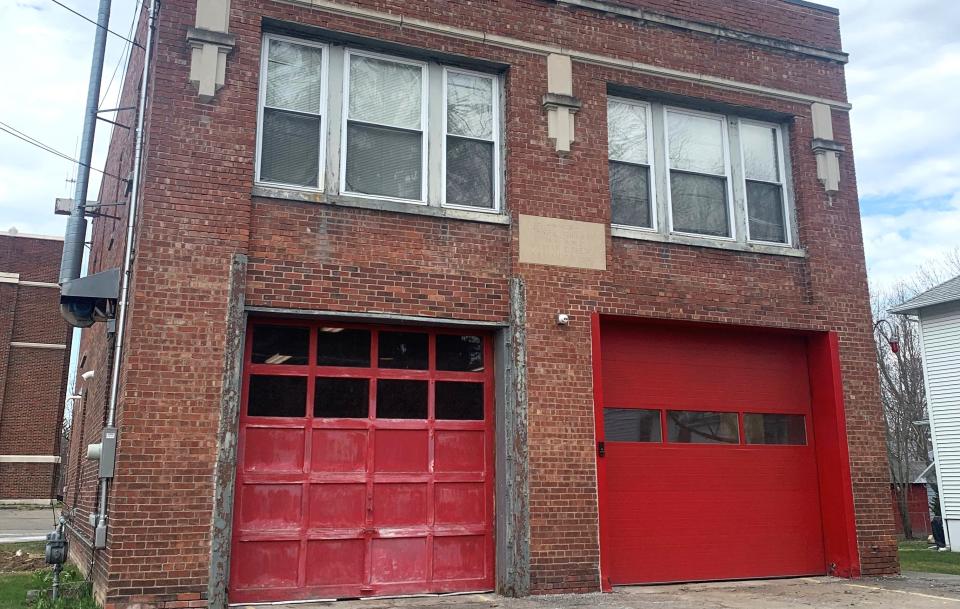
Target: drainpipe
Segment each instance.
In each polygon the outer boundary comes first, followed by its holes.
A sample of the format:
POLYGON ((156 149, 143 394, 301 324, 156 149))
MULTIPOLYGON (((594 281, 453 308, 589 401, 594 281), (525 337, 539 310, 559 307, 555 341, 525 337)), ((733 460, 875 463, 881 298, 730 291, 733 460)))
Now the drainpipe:
POLYGON ((98 105, 105 53, 106 40, 111 4, 111 0, 100 0, 91 67, 88 85, 88 91, 82 131, 79 163, 73 206, 66 228, 59 280, 60 284, 80 277, 87 223, 85 217, 85 207, 88 191, 90 170, 96 126, 98 105))
MULTIPOLYGON (((151 0, 148 15, 148 20, 144 50, 145 54, 137 113, 137 122, 135 140, 134 163, 131 193, 129 198, 124 261, 121 277, 121 288, 118 302, 109 398, 106 421, 103 436, 116 438, 115 422, 129 299, 129 290, 133 258, 135 250, 134 243, 135 225, 142 182, 144 129, 149 79, 149 71, 152 55, 152 44, 156 26, 156 18, 159 7, 158 0, 151 0)), ((99 511, 95 533, 95 548, 106 548, 106 536, 108 516, 108 485, 113 476, 113 455, 109 455, 110 462, 106 469, 109 475, 101 475, 99 493, 99 511)), ((101 472, 106 471, 101 460, 101 472)))

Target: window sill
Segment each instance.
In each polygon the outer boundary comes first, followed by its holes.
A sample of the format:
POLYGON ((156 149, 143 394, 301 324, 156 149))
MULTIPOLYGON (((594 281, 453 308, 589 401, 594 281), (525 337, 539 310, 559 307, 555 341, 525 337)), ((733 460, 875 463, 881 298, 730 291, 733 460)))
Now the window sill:
POLYGON ((790 246, 782 246, 754 243, 745 243, 737 241, 703 238, 674 234, 665 234, 657 232, 616 227, 611 227, 611 236, 617 237, 709 248, 772 255, 778 255, 802 258, 806 257, 806 252, 801 248, 790 246))
POLYGON ((252 196, 322 204, 337 207, 345 207, 435 217, 493 224, 508 225, 511 221, 508 215, 501 213, 473 211, 440 207, 425 204, 407 203, 392 200, 340 195, 331 195, 326 193, 263 185, 255 185, 252 190, 252 196))

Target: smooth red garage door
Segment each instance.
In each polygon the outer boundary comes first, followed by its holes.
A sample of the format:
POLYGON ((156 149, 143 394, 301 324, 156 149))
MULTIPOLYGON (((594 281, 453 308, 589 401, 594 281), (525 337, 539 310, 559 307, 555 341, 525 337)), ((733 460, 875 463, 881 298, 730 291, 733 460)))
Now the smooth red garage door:
POLYGON ((229 595, 231 603, 416 593, 488 590, 493 587, 493 380, 491 346, 486 335, 461 331, 426 331, 415 328, 377 328, 277 321, 253 321, 248 331, 240 424, 239 452, 229 595))
POLYGON ((611 585, 641 583, 730 579, 825 574, 817 467, 812 432, 806 338, 788 334, 664 325, 603 322, 601 331, 602 393, 597 422, 605 456, 598 456, 601 493, 601 528, 604 575, 611 585))

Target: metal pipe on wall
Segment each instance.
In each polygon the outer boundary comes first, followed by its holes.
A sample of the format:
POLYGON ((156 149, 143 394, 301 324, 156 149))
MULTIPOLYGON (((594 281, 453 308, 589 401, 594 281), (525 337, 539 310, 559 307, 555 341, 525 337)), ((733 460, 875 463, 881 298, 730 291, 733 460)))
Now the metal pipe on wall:
MULTIPOLYGON (((148 18, 144 51, 144 67, 142 73, 137 113, 137 122, 135 138, 134 164, 127 219, 125 251, 121 279, 121 287, 116 322, 116 329, 105 430, 115 426, 117 404, 129 299, 129 289, 134 252, 135 222, 138 210, 138 200, 140 196, 143 161, 144 128, 152 53, 152 44, 156 26, 156 17, 159 7, 158 0, 151 0, 148 11, 148 18)), ((95 546, 100 549, 106 545, 108 478, 100 478, 99 511, 95 535, 95 546)))
POLYGON ((80 154, 73 205, 66 228, 59 279, 60 284, 80 277, 87 226, 85 211, 98 111, 98 107, 111 5, 111 0, 100 0, 88 88, 80 146, 80 154))

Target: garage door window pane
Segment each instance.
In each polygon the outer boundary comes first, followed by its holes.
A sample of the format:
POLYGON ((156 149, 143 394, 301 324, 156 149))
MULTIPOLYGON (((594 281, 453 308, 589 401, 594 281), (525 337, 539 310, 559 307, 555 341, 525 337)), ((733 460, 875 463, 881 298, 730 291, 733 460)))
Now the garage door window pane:
POLYGON ((248 416, 281 417, 304 417, 306 412, 307 381, 306 377, 284 376, 250 376, 248 406, 248 416))
POLYGON ((380 368, 397 369, 407 369, 426 370, 428 366, 428 335, 421 333, 395 332, 380 332, 378 343, 378 364, 380 368))
POLYGON ((737 413, 688 411, 667 411, 668 441, 674 443, 692 443, 707 444, 724 443, 735 444, 739 443, 738 417, 737 413))
POLYGON ((468 335, 452 335, 440 334, 436 336, 437 362, 436 366, 438 370, 449 371, 458 371, 479 372, 484 370, 483 351, 483 341, 480 336, 468 335))
POLYGON ((253 342, 251 359, 252 363, 298 365, 306 365, 308 361, 309 339, 309 329, 305 328, 284 326, 258 325, 253 328, 253 342))
POLYGON ((660 410, 609 408, 604 408, 604 437, 607 442, 661 442, 661 431, 660 410))
POLYGON ((439 420, 483 420, 484 416, 483 399, 483 383, 437 381, 435 388, 435 418, 439 420))
POLYGON ((369 413, 369 381, 365 379, 333 378, 316 378, 315 385, 314 416, 328 418, 367 418, 369 413))
POLYGON ((801 415, 773 414, 762 414, 744 413, 744 431, 747 444, 802 445, 806 444, 805 416, 801 415))
POLYGON ((317 340, 317 364, 323 366, 362 367, 369 367, 371 347, 370 334, 368 330, 337 328, 339 327, 322 327, 318 329, 317 340))
POLYGON ((377 396, 376 417, 383 419, 389 418, 396 419, 426 419, 428 414, 427 398, 428 386, 427 381, 395 380, 386 380, 380 379, 377 385, 377 396))

